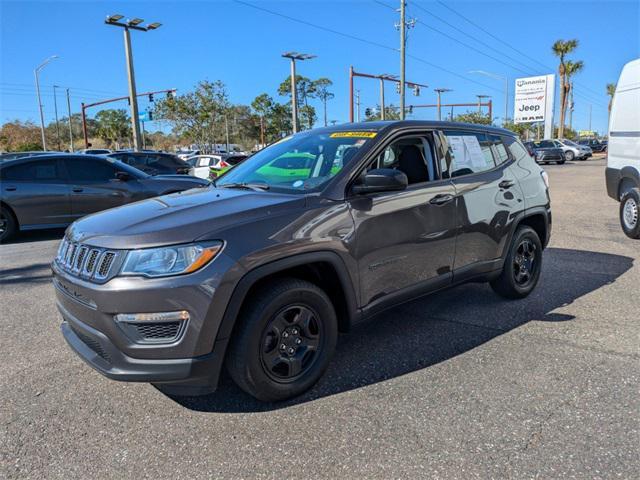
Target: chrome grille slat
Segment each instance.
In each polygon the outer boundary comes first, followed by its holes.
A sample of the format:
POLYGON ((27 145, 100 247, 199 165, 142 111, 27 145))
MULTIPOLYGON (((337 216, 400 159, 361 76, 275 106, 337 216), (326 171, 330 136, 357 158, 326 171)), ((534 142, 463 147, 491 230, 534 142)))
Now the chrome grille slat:
POLYGON ((119 252, 94 247, 64 239, 60 245, 56 259, 57 264, 64 270, 76 276, 97 281, 103 281, 109 278, 116 263, 119 256, 119 252))

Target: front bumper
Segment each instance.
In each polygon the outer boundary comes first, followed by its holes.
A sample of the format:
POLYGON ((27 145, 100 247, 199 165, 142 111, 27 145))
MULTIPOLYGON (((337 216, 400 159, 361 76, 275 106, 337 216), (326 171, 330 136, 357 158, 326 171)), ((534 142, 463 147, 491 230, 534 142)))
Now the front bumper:
POLYGON ((116 277, 103 284, 98 284, 76 277, 61 269, 54 263, 52 267, 57 307, 63 319, 62 334, 72 349, 89 365, 107 377, 117 380, 157 383, 173 383, 210 391, 217 384, 227 340, 216 341, 226 306, 232 291, 232 282, 222 280, 235 263, 222 253, 209 265, 197 272, 182 276, 152 279, 136 277, 116 277), (191 315, 176 338, 166 342, 144 341, 131 335, 131 331, 114 320, 114 315, 121 313, 147 313, 186 310, 191 315))

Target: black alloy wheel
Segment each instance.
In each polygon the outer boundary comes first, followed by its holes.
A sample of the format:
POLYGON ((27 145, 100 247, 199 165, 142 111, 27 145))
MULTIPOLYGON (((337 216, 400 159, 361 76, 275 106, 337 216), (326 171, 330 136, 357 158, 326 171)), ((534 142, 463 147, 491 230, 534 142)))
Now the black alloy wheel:
POLYGON ((8 239, 15 234, 16 228, 16 224, 15 220, 13 216, 9 211, 2 207, 0 207, 0 243, 8 239))
POLYGON ((535 245, 528 239, 526 238, 521 241, 516 250, 516 254, 513 258, 512 266, 514 275, 514 280, 518 286, 525 287, 532 281, 534 272, 536 267, 536 259, 537 255, 535 245))

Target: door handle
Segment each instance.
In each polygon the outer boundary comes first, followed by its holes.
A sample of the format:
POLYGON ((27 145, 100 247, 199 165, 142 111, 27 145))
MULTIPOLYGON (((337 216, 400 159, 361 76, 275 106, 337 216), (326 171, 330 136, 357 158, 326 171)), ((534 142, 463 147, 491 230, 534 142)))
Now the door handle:
POLYGON ((8 191, 16 191, 16 187, 14 186, 9 186, 11 187, 6 187, 5 190, 8 191))
POLYGON ((514 182, 510 180, 504 180, 500 182, 498 186, 502 189, 506 189, 510 188, 515 185, 515 182, 514 182))
POLYGON ((79 187, 75 187, 71 190, 75 193, 79 193, 84 191, 84 189, 79 187))
POLYGON ((442 205, 447 203, 453 200, 454 196, 450 194, 439 194, 437 195, 431 199, 429 203, 435 205, 442 205))

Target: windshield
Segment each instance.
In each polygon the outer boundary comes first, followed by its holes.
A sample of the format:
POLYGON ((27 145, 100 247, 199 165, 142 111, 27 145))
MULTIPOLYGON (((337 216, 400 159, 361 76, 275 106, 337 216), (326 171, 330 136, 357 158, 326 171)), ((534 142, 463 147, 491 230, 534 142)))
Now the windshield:
POLYGON ((566 145, 572 146, 576 146, 578 145, 573 142, 573 141, 565 139, 564 141, 563 139, 563 143, 566 145))
POLYGON ((235 184, 261 184, 276 192, 297 193, 305 193, 319 190, 346 165, 350 162, 357 152, 366 142, 375 137, 376 132, 351 132, 305 133, 285 138, 258 152, 226 173, 216 183, 216 187, 235 184))

